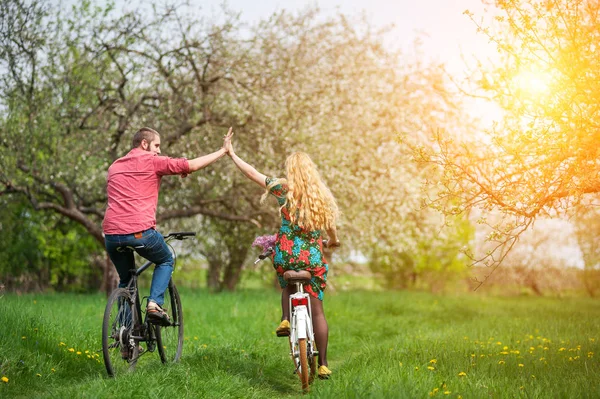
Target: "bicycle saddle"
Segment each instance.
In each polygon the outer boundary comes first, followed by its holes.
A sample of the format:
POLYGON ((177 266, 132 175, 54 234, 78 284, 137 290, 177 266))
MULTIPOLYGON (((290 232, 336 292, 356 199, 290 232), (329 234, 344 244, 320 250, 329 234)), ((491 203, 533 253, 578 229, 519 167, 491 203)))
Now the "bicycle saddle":
POLYGON ((297 271, 293 270, 289 270, 284 272, 283 276, 284 280, 290 283, 309 283, 312 278, 311 272, 304 270, 297 271))

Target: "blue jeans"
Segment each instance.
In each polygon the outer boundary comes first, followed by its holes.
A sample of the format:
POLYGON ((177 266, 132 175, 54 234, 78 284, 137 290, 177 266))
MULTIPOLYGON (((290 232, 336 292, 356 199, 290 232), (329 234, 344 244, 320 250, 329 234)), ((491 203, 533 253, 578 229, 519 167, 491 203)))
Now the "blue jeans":
POLYGON ((117 248, 121 246, 127 246, 134 247, 138 254, 156 265, 154 271, 148 300, 153 301, 162 306, 164 302, 164 294, 167 288, 173 271, 174 259, 162 235, 152 228, 141 232, 142 238, 135 238, 134 234, 112 235, 105 235, 105 246, 111 260, 115 266, 120 278, 119 287, 126 287, 132 275, 131 270, 135 268, 135 263, 133 251, 118 252, 117 248))

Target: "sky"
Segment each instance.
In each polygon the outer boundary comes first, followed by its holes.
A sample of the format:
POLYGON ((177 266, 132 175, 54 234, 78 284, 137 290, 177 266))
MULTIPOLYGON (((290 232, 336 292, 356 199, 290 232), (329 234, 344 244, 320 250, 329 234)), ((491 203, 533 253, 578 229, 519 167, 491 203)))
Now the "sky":
MULTIPOLYGON (((226 2, 230 9, 241 12, 242 20, 253 22, 269 16, 274 12, 282 10, 299 10, 315 4, 326 14, 341 12, 348 15, 357 15, 364 13, 375 27, 395 26, 386 38, 386 43, 396 48, 412 49, 414 40, 418 37, 422 42, 423 57, 445 63, 451 71, 456 73, 466 69, 461 54, 468 56, 475 54, 482 58, 494 55, 494 49, 483 35, 476 32, 477 27, 463 12, 467 9, 476 15, 478 19, 484 17, 487 21, 495 10, 486 8, 480 0, 320 0, 294 0, 290 1, 272 0, 251 1, 247 0, 230 0, 226 2)), ((206 11, 217 10, 223 0, 190 0, 206 11)))

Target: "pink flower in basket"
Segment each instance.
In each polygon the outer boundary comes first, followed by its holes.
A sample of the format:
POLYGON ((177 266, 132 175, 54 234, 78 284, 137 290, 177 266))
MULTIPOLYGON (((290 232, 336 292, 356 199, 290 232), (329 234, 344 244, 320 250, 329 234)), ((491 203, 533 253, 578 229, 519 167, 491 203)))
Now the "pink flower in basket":
POLYGON ((252 242, 252 246, 261 247, 264 252, 267 248, 274 247, 276 240, 277 236, 278 235, 274 234, 272 235, 265 235, 256 237, 253 243, 252 242))

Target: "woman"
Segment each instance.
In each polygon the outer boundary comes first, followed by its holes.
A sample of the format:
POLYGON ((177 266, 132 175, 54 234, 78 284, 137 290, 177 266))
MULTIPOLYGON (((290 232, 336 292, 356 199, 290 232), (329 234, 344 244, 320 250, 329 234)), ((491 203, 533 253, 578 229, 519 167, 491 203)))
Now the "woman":
POLYGON ((282 289, 282 320, 275 333, 279 336, 290 336, 290 312, 288 298, 294 291, 294 287, 287 284, 283 278, 284 270, 309 270, 312 275, 311 283, 304 286, 305 291, 312 296, 311 307, 316 344, 319 351, 319 365, 318 374, 320 378, 327 379, 331 374, 327 360, 328 327, 323 310, 323 292, 326 286, 328 264, 323 255, 323 246, 321 231, 326 230, 329 237, 329 247, 339 246, 335 224, 338 214, 337 204, 333 196, 322 180, 315 165, 307 154, 300 152, 292 153, 285 162, 287 180, 268 177, 258 171, 235 154, 232 144, 228 141, 226 149, 235 164, 247 177, 267 190, 262 200, 269 194, 274 195, 279 203, 282 223, 277 237, 273 261, 282 289))

